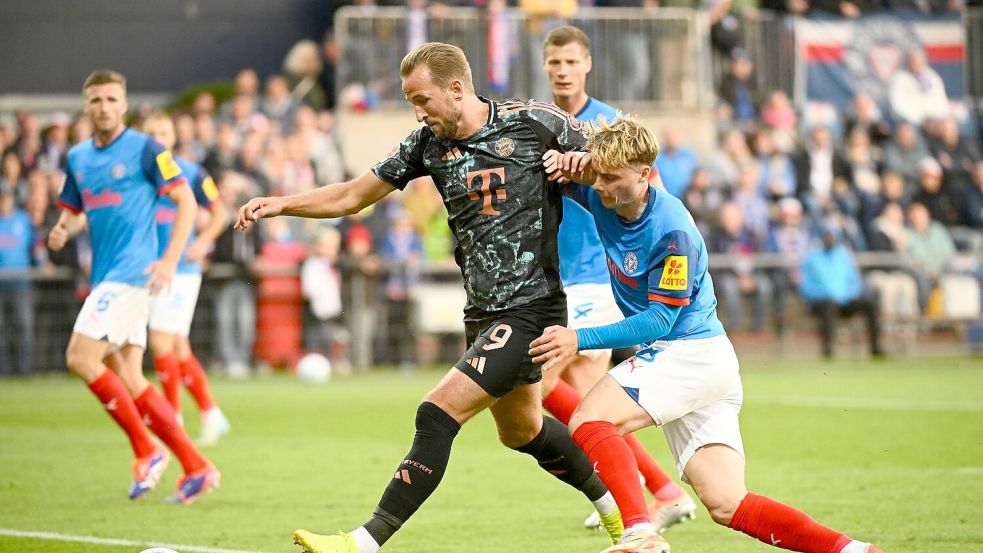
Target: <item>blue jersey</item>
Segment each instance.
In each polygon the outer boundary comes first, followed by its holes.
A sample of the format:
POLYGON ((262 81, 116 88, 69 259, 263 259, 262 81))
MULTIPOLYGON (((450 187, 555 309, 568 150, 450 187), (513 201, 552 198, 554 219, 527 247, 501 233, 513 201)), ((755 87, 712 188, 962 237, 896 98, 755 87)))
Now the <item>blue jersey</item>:
MULTIPOLYGON (((197 163, 175 156, 175 161, 188 180, 198 204, 206 208, 210 207, 218 196, 218 192, 213 180, 204 168, 197 163)), ((169 243, 176 215, 176 206, 168 196, 163 196, 158 199, 156 216, 158 243, 158 256, 163 255, 169 243)), ((177 273, 192 274, 201 274, 201 264, 187 261, 187 253, 185 249, 177 268, 177 273)), ((191 244, 195 237, 195 233, 193 228, 187 244, 191 244)))
MULTIPOLYGON (((605 263, 602 245, 591 216, 586 210, 570 198, 563 197, 563 218, 558 230, 558 246, 561 280, 564 285, 610 283, 605 263)), ((594 124, 601 118, 611 124, 619 115, 618 109, 590 97, 587 104, 575 115, 576 119, 594 124)))
POLYGON ((723 334, 724 330, 716 315, 716 301, 711 278, 708 272, 708 255, 704 241, 691 216, 680 201, 666 192, 651 186, 647 207, 639 219, 632 222, 623 221, 614 210, 603 207, 597 193, 590 187, 573 184, 564 187, 566 194, 588 209, 592 214, 604 248, 616 300, 625 317, 629 317, 647 310, 651 301, 682 307, 668 334, 651 339, 674 340, 707 338, 723 334))
MULTIPOLYGON (((24 271, 31 267, 32 263, 31 251, 34 239, 34 233, 33 226, 27 213, 20 209, 14 209, 10 216, 0 216, 0 272, 9 271, 24 271)), ((21 287, 27 284, 26 281, 8 281, 0 280, 0 288, 21 287)))
POLYGON ((91 138, 69 150, 65 183, 59 199, 59 205, 73 212, 86 214, 92 247, 92 263, 91 282, 94 286, 104 281, 143 286, 146 281, 145 269, 157 259, 158 247, 154 216, 158 197, 177 186, 187 186, 187 181, 168 150, 148 136, 132 129, 125 129, 113 142, 98 148, 91 138))

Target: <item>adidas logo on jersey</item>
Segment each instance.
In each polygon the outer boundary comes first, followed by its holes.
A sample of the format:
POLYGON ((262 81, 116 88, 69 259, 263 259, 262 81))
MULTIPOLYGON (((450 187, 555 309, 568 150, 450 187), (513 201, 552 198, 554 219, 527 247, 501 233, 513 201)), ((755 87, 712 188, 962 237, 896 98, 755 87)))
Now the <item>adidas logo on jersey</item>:
POLYGON ((479 357, 473 357, 468 360, 467 363, 477 370, 482 375, 485 368, 486 358, 483 356, 479 357))

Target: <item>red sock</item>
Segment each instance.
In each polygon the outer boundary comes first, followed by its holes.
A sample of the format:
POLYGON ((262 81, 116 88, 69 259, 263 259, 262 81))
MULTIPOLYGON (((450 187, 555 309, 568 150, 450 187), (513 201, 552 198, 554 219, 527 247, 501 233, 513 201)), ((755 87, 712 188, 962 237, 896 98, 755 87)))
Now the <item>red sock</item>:
POLYGON ((677 497, 682 491, 661 468, 637 438, 632 435, 623 436, 633 453, 640 471, 645 480, 645 485, 656 499, 663 500, 677 497), (675 494, 671 493, 675 487, 675 494))
POLYGON ((215 403, 210 391, 207 375, 201 366, 196 356, 192 353, 187 359, 180 361, 180 372, 183 377, 183 381, 194 398, 201 412, 203 413, 214 407, 215 403))
POLYGON ((171 406, 153 386, 148 386, 145 391, 136 398, 135 402, 139 412, 149 420, 151 429, 174 453, 180 461, 186 474, 199 470, 207 466, 207 461, 196 449, 182 426, 178 425, 175 412, 171 406))
POLYGON ((176 412, 180 412, 181 372, 176 355, 172 352, 155 358, 154 363, 158 379, 163 389, 166 398, 176 412))
POLYGON ((650 520, 641 485, 638 478, 638 467, 630 448, 614 426, 607 421, 592 421, 583 424, 574 432, 573 439, 586 454, 603 482, 612 494, 620 510, 625 528, 641 523, 649 523, 650 520))
POLYGON ((572 386, 563 380, 559 380, 550 394, 544 398, 543 403, 546 410, 550 413, 558 420, 564 424, 568 424, 573 413, 583 398, 572 386))
POLYGON ((806 553, 839 553, 851 540, 847 536, 821 525, 806 514, 802 512, 764 496, 748 493, 741 502, 728 526, 732 529, 742 532, 763 542, 781 548, 806 553))
POLYGON ((144 425, 132 398, 119 378, 113 371, 106 369, 100 377, 88 385, 89 388, 105 407, 108 413, 127 434, 136 458, 145 457, 153 454, 156 447, 144 425))

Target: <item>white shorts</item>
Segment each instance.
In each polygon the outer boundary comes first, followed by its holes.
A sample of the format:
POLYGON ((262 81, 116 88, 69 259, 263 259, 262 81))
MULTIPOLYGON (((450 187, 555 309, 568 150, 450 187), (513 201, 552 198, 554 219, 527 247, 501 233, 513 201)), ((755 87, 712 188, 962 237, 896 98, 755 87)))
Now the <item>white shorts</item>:
MULTIPOLYGON (((613 324, 624 319, 623 315, 615 300, 610 284, 590 284, 575 284, 564 288, 567 296, 568 314, 568 327, 575 329, 613 324)), ((610 359, 611 349, 582 350, 579 354, 594 359, 605 357, 610 359)))
POLYGON ((199 294, 202 278, 201 274, 179 274, 174 275, 168 293, 162 292, 152 297, 151 302, 149 328, 153 331, 157 331, 187 337, 189 334, 199 294))
POLYGON ((107 341, 113 346, 120 346, 128 344, 146 347, 146 342, 150 300, 149 289, 115 282, 102 282, 95 287, 86 299, 80 311, 73 329, 77 333, 98 340, 107 341))
POLYGON ((699 448, 711 444, 724 444, 744 456, 738 418, 743 400, 743 390, 739 372, 739 363, 732 345, 725 334, 711 338, 694 340, 659 341, 608 372, 663 430, 681 476, 686 465, 699 448))

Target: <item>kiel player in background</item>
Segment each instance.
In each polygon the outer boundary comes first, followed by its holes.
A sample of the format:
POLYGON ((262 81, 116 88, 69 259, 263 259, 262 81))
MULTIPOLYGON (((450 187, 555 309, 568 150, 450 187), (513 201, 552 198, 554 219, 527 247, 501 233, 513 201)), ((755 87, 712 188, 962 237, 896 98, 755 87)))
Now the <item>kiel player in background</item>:
POLYGON ((283 197, 254 198, 241 208, 235 225, 242 230, 262 218, 283 215, 307 217, 337 217, 356 213, 419 177, 431 175, 449 213, 448 223, 456 239, 455 257, 463 275, 467 298, 465 317, 468 351, 421 403, 416 414, 416 431, 411 449, 402 459, 370 520, 352 532, 327 537, 298 529, 294 541, 313 553, 374 553, 396 532, 435 490, 447 467, 452 444, 462 424, 487 408, 492 412, 502 444, 534 457, 543 469, 582 492, 600 512, 613 541, 620 537, 622 526, 615 502, 563 424, 542 414, 541 371, 528 354, 528 346, 547 326, 566 324, 566 303, 559 276, 556 235, 561 215, 560 187, 548 182, 540 161, 548 150, 584 150, 588 128, 552 104, 489 100, 475 95, 469 64, 459 47, 440 43, 425 43, 407 54, 401 64, 402 89, 421 125, 385 159, 351 182, 331 184, 307 193, 283 197))
MULTIPOLYGON (((197 238, 193 229, 169 290, 156 295, 151 302, 149 329, 150 346, 156 371, 166 397, 180 417, 180 399, 182 382, 186 385, 199 408, 201 421, 199 445, 212 445, 230 430, 229 422, 213 399, 206 374, 191 349, 189 335, 202 280, 202 262, 212 247, 216 238, 225 230, 228 219, 227 209, 218 196, 218 191, 210 175, 199 164, 176 156, 175 161, 189 182, 197 203, 210 213, 208 221, 197 238)), ((173 150, 176 140, 174 125, 170 117, 163 112, 150 115, 144 123, 143 130, 167 149, 173 150)), ((175 205, 165 197, 159 200, 155 214, 160 254, 167 250, 176 215, 175 205)))
POLYGON ((611 370, 586 396, 571 419, 570 428, 578 445, 584 450, 619 503, 626 529, 622 540, 605 552, 668 552, 668 545, 652 528, 636 472, 635 459, 622 436, 648 426, 661 425, 683 479, 690 483, 715 522, 780 548, 809 553, 882 553, 878 546, 853 540, 820 524, 802 512, 764 496, 748 492, 745 482, 745 459, 738 418, 744 396, 736 354, 716 314, 716 304, 704 240, 680 200, 648 184, 647 176, 659 150, 654 136, 635 120, 621 119, 608 126, 604 124, 590 136, 588 155, 548 153, 544 160, 551 179, 561 176, 593 186, 567 185, 564 191, 592 213, 613 275, 615 297, 626 318, 615 324, 575 330, 559 326, 549 328, 531 344, 530 354, 547 369, 561 364, 581 350, 639 345, 643 348, 633 357, 611 370))
POLYGON ((59 251, 68 240, 88 227, 92 246, 91 290, 77 318, 65 355, 69 370, 83 380, 129 437, 135 456, 130 499, 137 499, 154 489, 170 457, 149 435, 143 421, 177 456, 185 471, 169 501, 190 504, 203 492, 219 485, 220 473, 196 449, 178 421, 174 409, 143 376, 142 365, 151 296, 169 287, 192 227, 196 212, 195 199, 186 179, 166 149, 151 138, 124 125, 127 108, 125 77, 113 71, 103 70, 93 72, 84 83, 85 112, 94 124, 94 137, 69 150, 65 183, 58 201, 63 210, 48 238, 49 248, 59 251), (157 232, 153 218, 158 197, 165 195, 176 205, 176 213, 170 245, 158 259, 157 232))

